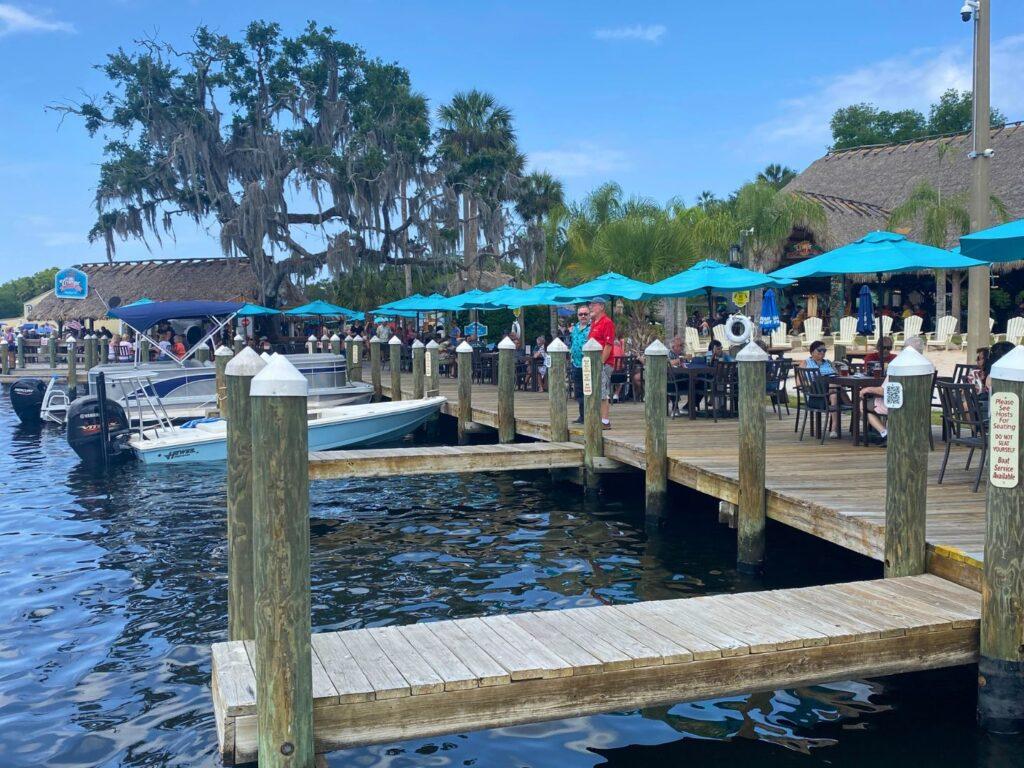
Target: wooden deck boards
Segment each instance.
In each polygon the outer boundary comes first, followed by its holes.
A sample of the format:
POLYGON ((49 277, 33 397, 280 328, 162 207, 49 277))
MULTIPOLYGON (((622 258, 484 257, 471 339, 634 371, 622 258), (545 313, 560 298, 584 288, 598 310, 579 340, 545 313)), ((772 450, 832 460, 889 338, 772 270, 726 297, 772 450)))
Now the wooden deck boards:
MULTIPOLYGON (((575 716, 870 675, 882 675, 972 662, 977 659, 980 595, 931 575, 890 580, 485 617, 314 634, 312 645, 314 680, 314 727, 318 751, 520 723, 575 716)), ((250 643, 230 642, 213 646, 213 695, 221 747, 227 765, 256 759, 255 676, 250 643)))
MULTIPOLYGON (((794 431, 794 416, 784 416, 781 421, 768 409, 766 471, 768 491, 767 512, 771 518, 867 556, 881 560, 884 547, 885 450, 853 445, 848 437, 823 443, 806 435, 802 442, 794 431)), ((930 571, 974 589, 979 589, 984 540, 985 494, 971 491, 978 455, 970 471, 964 471, 967 449, 953 449, 944 484, 937 484, 943 446, 936 437, 937 449, 929 455, 927 539, 930 571)), ((736 419, 719 420, 677 418, 668 422, 669 479, 715 497, 736 503, 737 492, 738 435, 736 419)), ((612 430, 603 433, 606 457, 644 469, 644 405, 629 402, 612 405, 612 430)), ((516 428, 518 434, 542 440, 550 439, 548 394, 516 391, 516 428)), ((473 390, 473 421, 490 426, 496 425, 497 387, 475 383, 473 390)), ((440 392, 449 398, 443 412, 456 416, 456 381, 442 378, 440 392)), ((571 439, 582 441, 582 428, 572 424, 571 439)), ((411 381, 403 380, 403 391, 411 391, 411 381)), ((576 404, 570 402, 570 417, 576 404)))

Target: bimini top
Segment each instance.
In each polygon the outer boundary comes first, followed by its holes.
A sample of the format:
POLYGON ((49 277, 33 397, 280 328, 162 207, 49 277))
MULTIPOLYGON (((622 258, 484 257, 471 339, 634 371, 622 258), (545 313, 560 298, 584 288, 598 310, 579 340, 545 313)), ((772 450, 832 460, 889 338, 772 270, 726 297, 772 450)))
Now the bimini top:
POLYGON ((232 315, 244 306, 244 302, 198 301, 172 301, 160 302, 155 301, 147 303, 122 306, 109 309, 107 313, 109 317, 120 319, 137 330, 145 330, 164 320, 201 318, 232 315))

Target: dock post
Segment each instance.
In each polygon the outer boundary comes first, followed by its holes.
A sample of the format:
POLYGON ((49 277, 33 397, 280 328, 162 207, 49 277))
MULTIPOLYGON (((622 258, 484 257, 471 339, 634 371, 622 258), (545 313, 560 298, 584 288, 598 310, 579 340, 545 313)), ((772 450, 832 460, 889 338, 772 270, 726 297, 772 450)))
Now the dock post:
POLYGON ((104 336, 97 336, 97 365, 101 365, 106 364, 109 360, 109 339, 104 336))
POLYGON ((245 338, 238 332, 233 338, 233 353, 238 354, 245 346, 245 338))
POLYGON ((250 347, 246 347, 225 366, 225 405, 223 413, 227 422, 227 495, 228 619, 228 640, 250 640, 255 638, 255 601, 253 543, 253 455, 250 389, 252 378, 266 366, 266 362, 250 347))
POLYGON ((320 353, 330 353, 330 338, 325 331, 322 335, 320 342, 320 353))
POLYGON ((389 360, 391 391, 391 402, 402 401, 401 378, 401 356, 402 344, 399 337, 396 333, 390 339, 388 343, 389 347, 389 360))
POLYGON ((140 342, 139 346, 140 352, 140 362, 144 363, 148 363, 150 359, 150 353, 151 343, 148 337, 143 337, 140 342))
POLYGON ((57 365, 57 339, 55 333, 51 333, 47 340, 48 355, 49 361, 49 367, 52 369, 56 369, 57 365))
POLYGON ((467 445, 469 441, 468 432, 468 426, 472 421, 472 360, 473 350, 471 345, 463 340, 456 349, 457 357, 458 391, 458 406, 457 427, 458 445, 467 445))
POLYGON ((0 373, 5 376, 9 374, 10 370, 9 359, 9 344, 5 341, 0 341, 0 367, 0 373))
POLYGON ((228 363, 232 359, 234 354, 231 349, 221 344, 214 352, 214 357, 216 376, 215 380, 216 388, 216 403, 217 413, 222 417, 226 418, 226 389, 227 385, 225 377, 225 370, 228 363))
POLYGON ((307 353, 312 354, 316 353, 317 349, 317 340, 315 335, 311 334, 308 338, 306 344, 307 353))
MULTIPOLYGON (((83 367, 85 371, 91 370, 95 364, 95 348, 93 342, 93 336, 90 334, 86 334, 83 340, 83 367)), ((21 355, 19 349, 19 365, 22 365, 21 355)))
POLYGON ((336 333, 332 335, 330 341, 331 353, 336 356, 340 356, 341 352, 341 337, 336 333))
POLYGON ((739 474, 737 532, 737 567, 740 572, 757 573, 761 571, 765 555, 766 498, 765 487, 766 429, 765 417, 766 369, 770 357, 761 347, 751 341, 737 354, 739 386, 739 474))
POLYGON ((569 442, 567 406, 568 399, 566 375, 568 348, 561 339, 555 337, 547 347, 547 351, 550 357, 550 368, 548 372, 549 405, 550 409, 550 429, 552 442, 569 442))
POLYGON ((251 381, 253 466, 260 469, 253 473, 253 554, 255 565, 255 659, 258 745, 259 764, 267 768, 313 768, 314 762, 312 691, 309 500, 307 408, 308 381, 284 355, 275 355, 251 381))
POLYGON ((352 339, 351 354, 351 361, 349 367, 351 371, 351 380, 361 382, 363 379, 362 373, 363 357, 363 340, 360 334, 352 339))
POLYGON ((926 567, 926 503, 929 445, 926 431, 930 429, 930 412, 934 366, 915 349, 906 347, 888 367, 888 390, 899 395, 900 405, 890 404, 888 416, 888 445, 886 453, 886 488, 884 560, 884 576, 889 578, 924 574, 926 567))
POLYGON ((507 336, 497 345, 498 351, 498 391, 497 414, 498 438, 499 443, 512 443, 515 439, 515 419, 514 392, 516 344, 507 336))
POLYGON ((425 346, 424 352, 425 384, 425 393, 427 397, 439 396, 439 346, 436 340, 431 339, 425 346))
POLYGON ((208 361, 210 357, 209 351, 209 347, 204 343, 197 349, 195 354, 196 360, 200 363, 204 363, 208 361))
POLYGON ((67 386, 69 399, 73 400, 77 395, 77 386, 78 382, 77 369, 77 343, 74 336, 70 335, 66 338, 67 350, 67 386))
POLYGON ((602 345, 592 337, 583 346, 582 370, 584 403, 584 463, 585 489, 590 492, 597 491, 599 484, 599 477, 596 471, 597 458, 603 457, 603 428, 600 411, 601 397, 602 345))
POLYGON ((378 402, 382 400, 381 340, 377 335, 372 336, 369 344, 370 350, 371 381, 373 392, 372 398, 374 402, 378 402))
POLYGON ((25 353, 24 349, 25 341, 22 334, 18 333, 16 337, 16 364, 18 369, 25 369, 25 353))
POLYGON ((646 473, 645 478, 645 524, 656 526, 664 516, 667 494, 667 384, 668 350, 660 340, 656 339, 645 350, 644 376, 646 473))
POLYGON ((1024 732, 1024 606, 1021 598, 1024 564, 1021 543, 1024 539, 1024 486, 1021 482, 1024 460, 1022 405, 1024 398, 1024 348, 1018 346, 991 367, 992 390, 990 403, 989 478, 982 584, 979 677, 978 718, 980 726, 994 733, 1013 734, 1024 732))
POLYGON ((422 399, 424 395, 424 366, 425 360, 424 349, 424 345, 419 339, 415 339, 411 345, 412 359, 412 399, 422 399))

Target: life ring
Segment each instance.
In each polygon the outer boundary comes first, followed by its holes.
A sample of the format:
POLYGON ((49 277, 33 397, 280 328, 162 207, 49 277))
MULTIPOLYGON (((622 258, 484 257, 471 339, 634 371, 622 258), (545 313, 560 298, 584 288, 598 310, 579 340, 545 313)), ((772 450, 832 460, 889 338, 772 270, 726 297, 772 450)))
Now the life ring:
POLYGON ((745 344, 751 340, 753 331, 753 323, 746 316, 737 314, 729 317, 725 324, 725 335, 729 342, 734 345, 745 344))

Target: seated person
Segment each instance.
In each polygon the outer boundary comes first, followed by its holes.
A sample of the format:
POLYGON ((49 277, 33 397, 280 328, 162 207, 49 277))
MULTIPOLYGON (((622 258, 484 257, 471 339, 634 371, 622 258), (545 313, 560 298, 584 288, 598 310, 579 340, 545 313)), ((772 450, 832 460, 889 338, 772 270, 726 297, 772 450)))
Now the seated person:
MULTIPOLYGON (((801 367, 807 369, 818 370, 822 376, 836 376, 837 372, 831 361, 826 358, 827 349, 825 343, 819 339, 811 343, 809 357, 803 361, 801 367)), ((834 390, 829 392, 829 399, 831 408, 828 421, 829 436, 834 439, 838 438, 838 424, 840 395, 838 391, 834 390)))
POLYGON ((880 337, 873 352, 867 354, 864 358, 865 368, 870 370, 872 364, 877 365, 884 355, 884 362, 886 365, 897 357, 893 352, 893 342, 892 338, 888 336, 880 337))
MULTIPOLYGON (((887 376, 880 387, 866 387, 861 390, 861 396, 864 400, 863 407, 867 409, 867 418, 870 426, 879 433, 879 444, 887 446, 887 429, 886 420, 888 411, 883 399, 884 387, 889 381, 887 376)), ((918 336, 907 338, 903 347, 912 348, 923 354, 924 350, 924 341, 918 336)))

